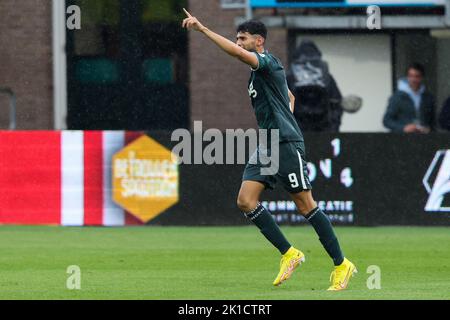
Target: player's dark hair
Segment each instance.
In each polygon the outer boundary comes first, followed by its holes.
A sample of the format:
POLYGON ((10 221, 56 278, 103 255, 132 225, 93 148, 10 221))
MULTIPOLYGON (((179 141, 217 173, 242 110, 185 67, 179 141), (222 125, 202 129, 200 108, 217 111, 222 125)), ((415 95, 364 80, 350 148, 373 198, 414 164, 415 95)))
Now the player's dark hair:
POLYGON ((410 64, 407 69, 407 73, 410 69, 413 69, 420 72, 422 76, 425 76, 425 69, 423 65, 417 62, 414 62, 410 64))
POLYGON ((237 28, 237 32, 247 32, 252 35, 259 35, 263 37, 265 40, 267 37, 267 29, 265 25, 261 21, 255 20, 250 20, 240 24, 237 28))

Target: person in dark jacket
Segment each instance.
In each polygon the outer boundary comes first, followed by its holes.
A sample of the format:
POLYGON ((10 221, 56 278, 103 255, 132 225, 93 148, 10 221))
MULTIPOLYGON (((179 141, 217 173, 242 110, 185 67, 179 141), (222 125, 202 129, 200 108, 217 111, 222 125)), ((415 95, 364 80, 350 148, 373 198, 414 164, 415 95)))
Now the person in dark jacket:
POLYGON ((443 106, 440 113, 439 118, 439 124, 441 128, 445 130, 450 131, 450 97, 448 97, 443 106))
POLYGON ((292 62, 287 74, 288 85, 290 89, 296 97, 294 111, 294 115, 301 130, 305 132, 312 131, 319 131, 338 132, 341 124, 343 109, 341 105, 342 101, 342 96, 334 78, 329 72, 328 64, 322 58, 322 53, 313 41, 305 39, 295 51, 292 57, 292 62))
POLYGON ((418 63, 412 63, 407 70, 407 78, 401 78, 398 82, 397 91, 391 96, 383 121, 384 126, 394 132, 419 133, 428 133, 435 129, 435 100, 431 93, 427 91, 423 82, 425 74, 423 66, 418 63))

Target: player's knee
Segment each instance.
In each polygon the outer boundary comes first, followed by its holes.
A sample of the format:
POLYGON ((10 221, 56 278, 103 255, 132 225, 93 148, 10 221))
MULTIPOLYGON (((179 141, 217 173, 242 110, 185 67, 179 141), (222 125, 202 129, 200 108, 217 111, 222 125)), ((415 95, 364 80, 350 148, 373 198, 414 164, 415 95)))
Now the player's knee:
POLYGON ((301 202, 297 202, 296 204, 298 212, 302 215, 304 216, 308 214, 309 212, 313 210, 312 206, 306 203, 301 202))
POLYGON ((301 215, 306 216, 310 214, 311 212, 317 208, 317 204, 311 205, 313 204, 309 204, 302 207, 298 207, 298 210, 301 215))
POLYGON ((294 196, 295 203, 297 207, 299 213, 305 216, 306 215, 308 214, 313 210, 317 208, 317 204, 310 194, 307 195, 309 196, 303 196, 305 195, 299 196, 294 196))
POLYGON ((247 196, 243 195, 239 195, 237 201, 237 205, 239 209, 243 212, 249 212, 255 209, 258 203, 258 201, 247 196))

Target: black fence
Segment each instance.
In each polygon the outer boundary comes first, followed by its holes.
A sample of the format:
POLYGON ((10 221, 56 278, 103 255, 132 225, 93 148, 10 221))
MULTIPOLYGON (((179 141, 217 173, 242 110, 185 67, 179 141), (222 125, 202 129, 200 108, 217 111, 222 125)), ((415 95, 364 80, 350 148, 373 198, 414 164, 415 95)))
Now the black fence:
MULTIPOLYGON (((351 225, 366 226, 389 225, 450 225, 450 134, 415 135, 393 134, 324 134, 305 134, 308 166, 315 199, 336 225, 351 225)), ((180 165, 180 202, 149 223, 155 225, 244 225, 248 223, 235 204, 241 181, 244 165, 180 165)), ((273 214, 279 223, 292 225, 303 224, 307 222, 296 212, 295 207, 288 194, 278 185, 274 191, 264 191, 261 199, 273 214)), ((148 135, 170 148, 176 144, 170 141, 170 135, 166 133, 148 133, 148 135)))

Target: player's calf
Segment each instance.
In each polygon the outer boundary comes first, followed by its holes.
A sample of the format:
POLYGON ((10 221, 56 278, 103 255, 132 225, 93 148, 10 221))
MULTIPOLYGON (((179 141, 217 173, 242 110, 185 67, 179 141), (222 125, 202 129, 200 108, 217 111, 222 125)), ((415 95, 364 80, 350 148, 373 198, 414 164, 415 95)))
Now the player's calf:
POLYGON ((261 203, 258 203, 256 207, 252 210, 248 212, 244 212, 244 215, 258 227, 260 231, 266 238, 270 242, 279 250, 282 255, 286 253, 291 247, 291 245, 287 240, 276 223, 271 214, 261 203))
POLYGON ((344 256, 340 247, 339 242, 334 232, 331 222, 326 214, 319 208, 314 200, 310 191, 300 193, 291 195, 298 208, 300 213, 305 217, 315 230, 323 247, 332 259, 335 266, 338 266, 342 264, 344 260, 344 256), (305 214, 306 210, 311 210, 305 214))

